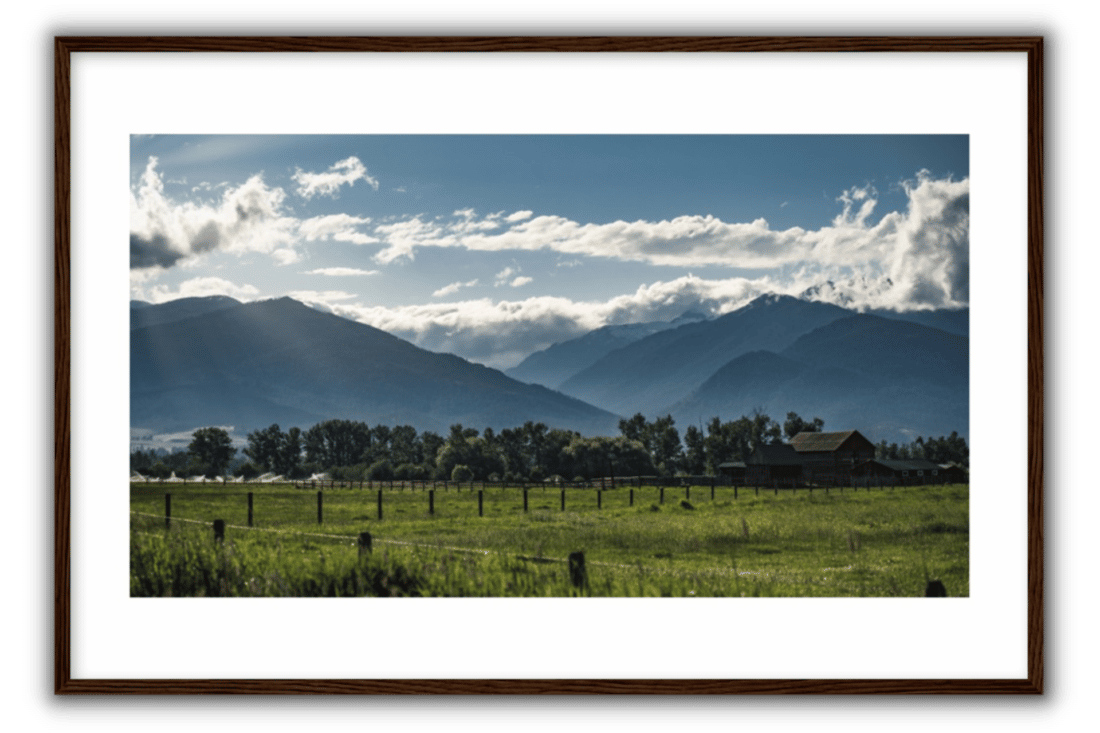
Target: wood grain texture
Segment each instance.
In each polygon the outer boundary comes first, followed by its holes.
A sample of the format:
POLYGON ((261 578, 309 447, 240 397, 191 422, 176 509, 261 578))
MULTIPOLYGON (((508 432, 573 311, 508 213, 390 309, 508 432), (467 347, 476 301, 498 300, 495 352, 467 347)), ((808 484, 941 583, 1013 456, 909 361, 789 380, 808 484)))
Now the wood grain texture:
POLYGON ((94 37, 61 37, 57 39, 70 52, 445 52, 805 52, 976 52, 1013 51, 1030 53, 1038 39, 1029 37, 964 36, 920 37, 855 37, 833 36, 807 37, 730 37, 599 36, 523 37, 499 36, 425 37, 392 36, 388 37, 264 37, 230 36, 208 37, 162 36, 94 37))
POLYGON ((1043 331, 1044 175, 1043 39, 1036 37, 608 37, 395 37, 59 37, 55 39, 55 330, 55 501, 54 684, 56 694, 134 695, 273 694, 291 695, 346 694, 638 695, 927 694, 1039 694, 1043 693, 1043 561, 1043 417, 1043 331), (71 678, 70 528, 70 328, 70 172, 71 118, 70 59, 76 52, 332 52, 872 52, 1018 52, 1028 54, 1028 210, 1027 214, 1028 332, 1027 367, 1028 462, 1027 473, 1028 628, 1027 679, 905 680, 336 680, 75 680, 71 678))

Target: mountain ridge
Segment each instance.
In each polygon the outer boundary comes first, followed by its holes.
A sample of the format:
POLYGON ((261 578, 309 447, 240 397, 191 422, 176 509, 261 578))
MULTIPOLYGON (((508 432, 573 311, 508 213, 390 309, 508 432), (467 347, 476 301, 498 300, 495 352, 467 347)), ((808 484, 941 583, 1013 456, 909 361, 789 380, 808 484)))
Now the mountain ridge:
POLYGON ((585 432, 612 433, 619 417, 568 396, 511 379, 500 372, 451 354, 435 354, 373 327, 313 309, 288 297, 214 309, 198 315, 131 330, 131 424, 161 429, 184 429, 204 424, 223 424, 235 414, 225 406, 234 403, 239 413, 231 423, 246 428, 266 427, 272 422, 287 422, 288 416, 357 419, 374 423, 409 424, 420 430, 443 431, 456 421, 474 427, 507 427, 531 420, 585 432), (176 412, 170 416, 159 412, 169 406, 176 412))

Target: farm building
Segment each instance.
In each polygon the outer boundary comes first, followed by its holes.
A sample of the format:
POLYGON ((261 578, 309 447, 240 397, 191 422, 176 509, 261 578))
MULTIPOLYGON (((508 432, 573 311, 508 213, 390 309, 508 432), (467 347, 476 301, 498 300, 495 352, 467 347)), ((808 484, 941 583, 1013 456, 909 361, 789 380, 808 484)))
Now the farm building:
POLYGON ((746 463, 742 461, 731 461, 718 464, 719 476, 728 477, 733 480, 739 482, 744 480, 746 475, 746 463))
POLYGON ((941 474, 948 483, 956 483, 965 484, 969 483, 969 475, 967 470, 959 466, 952 464, 940 464, 941 474))
POLYGON ((858 464, 853 471, 853 475, 858 479, 897 485, 935 483, 943 483, 942 468, 937 464, 923 459, 896 460, 884 459, 874 459, 858 464))
POLYGON ((750 483, 761 484, 796 482, 801 482, 804 476, 802 459, 792 446, 788 444, 758 445, 746 461, 746 478, 750 483))
POLYGON ((801 432, 792 438, 790 446, 797 454, 803 466, 803 476, 805 480, 820 484, 845 484, 851 481, 853 468, 858 464, 875 458, 875 445, 855 430, 842 432, 801 432))

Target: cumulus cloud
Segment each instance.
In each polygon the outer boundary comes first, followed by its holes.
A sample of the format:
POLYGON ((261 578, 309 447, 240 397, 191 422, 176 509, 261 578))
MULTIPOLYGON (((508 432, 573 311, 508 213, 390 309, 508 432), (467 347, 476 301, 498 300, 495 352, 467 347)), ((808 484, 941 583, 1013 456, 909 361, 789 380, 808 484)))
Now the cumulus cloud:
MULTIPOLYGON (((558 216, 518 217, 518 213, 504 219, 512 225, 501 231, 487 231, 498 219, 478 218, 472 209, 457 210, 451 220, 424 221, 420 217, 376 227, 374 233, 385 245, 374 257, 381 263, 414 258, 418 247, 457 247, 486 252, 547 250, 573 256, 639 261, 655 265, 682 267, 720 266, 764 270, 786 267, 810 267, 825 271, 831 269, 873 278, 888 276, 894 284, 892 307, 958 307, 968 302, 969 180, 933 179, 924 171, 904 186, 909 200, 905 211, 891 211, 874 220, 879 195, 873 187, 856 187, 845 191, 837 201, 842 208, 830 224, 812 231, 798 227, 776 231, 763 217, 746 223, 729 223, 712 216, 688 215, 660 221, 616 221, 602 224, 582 223, 558 216)), ((498 275, 497 285, 507 281, 498 275)))
POLYGON ((275 256, 278 261, 288 262, 297 238, 297 220, 282 213, 286 194, 281 189, 267 186, 260 175, 253 176, 239 186, 226 188, 215 204, 178 203, 165 197, 163 178, 156 169, 157 158, 151 157, 135 191, 130 191, 130 252, 131 268, 168 268, 187 258, 215 250, 254 252, 275 256))
POLYGON ((520 276, 515 278, 510 282, 510 286, 514 288, 522 286, 533 282, 533 278, 528 276, 520 276))
POLYGON ((353 186, 357 180, 363 180, 376 191, 379 189, 379 182, 368 174, 367 169, 357 157, 352 156, 333 164, 326 172, 316 173, 303 171, 299 168, 292 177, 295 182, 299 184, 296 193, 307 200, 316 195, 325 195, 336 198, 342 185, 353 186))
POLYGON ((155 285, 145 290, 139 285, 135 286, 132 278, 132 298, 160 303, 185 297, 205 297, 215 295, 224 295, 243 301, 255 299, 259 294, 259 289, 249 284, 236 284, 222 278, 214 277, 197 277, 180 283, 176 290, 164 285, 155 285))
POLYGON ((348 276, 366 276, 379 274, 379 270, 366 270, 357 268, 343 267, 329 267, 327 268, 317 268, 309 271, 305 271, 301 274, 315 275, 319 275, 335 277, 348 276))
MULTIPOLYGON (((412 257, 418 246, 463 246, 472 249, 549 249, 580 255, 631 258, 645 253, 651 263, 714 263, 769 269, 758 277, 704 278, 691 275, 649 283, 605 301, 578 301, 557 297, 536 297, 511 301, 477 300, 390 308, 343 303, 333 307, 334 312, 397 334, 429 350, 448 351, 500 368, 512 367, 530 353, 605 325, 651 321, 669 321, 692 309, 718 316, 741 307, 758 296, 771 293, 787 294, 858 309, 881 308, 900 310, 968 306, 969 180, 932 179, 924 171, 905 185, 908 207, 873 219, 878 194, 870 187, 848 189, 838 200, 841 210, 830 224, 813 232, 797 228, 774 232, 763 219, 746 224, 727 224, 711 217, 683 217, 667 222, 616 222, 609 225, 584 225, 557 217, 527 219, 504 232, 490 237, 457 234, 446 222, 414 220, 392 224, 384 239, 399 231, 403 238, 395 249, 412 257), (655 242, 678 244, 659 254, 655 242)), ((524 284, 518 270, 508 266, 494 276, 494 284, 524 284)), ((466 284, 456 283, 441 290, 451 295, 466 284)), ((462 211, 464 222, 474 217, 462 211)))
POLYGON ((898 230, 897 247, 889 252, 885 265, 896 287, 891 294, 892 306, 899 309, 917 307, 955 307, 969 304, 969 182, 965 180, 957 182, 931 179, 923 170, 914 182, 907 184, 906 189, 909 196, 909 208, 898 230))
POLYGON ((506 222, 512 223, 524 220, 529 218, 533 215, 533 211, 525 210, 516 212, 504 218, 506 222))

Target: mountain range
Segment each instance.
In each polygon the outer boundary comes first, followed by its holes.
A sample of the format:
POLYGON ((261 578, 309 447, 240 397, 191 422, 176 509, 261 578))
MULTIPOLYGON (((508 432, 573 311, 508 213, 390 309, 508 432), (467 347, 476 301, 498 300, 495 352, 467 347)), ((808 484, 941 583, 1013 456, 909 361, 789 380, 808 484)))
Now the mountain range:
POLYGON ((504 372, 510 376, 521 381, 542 385, 555 389, 572 376, 584 370, 611 352, 656 333, 690 323, 707 320, 707 316, 699 311, 689 310, 674 320, 667 322, 648 322, 628 324, 610 325, 595 329, 579 337, 558 343, 530 355, 518 365, 504 372))
POLYGON ((373 327, 318 311, 289 298, 248 303, 216 299, 193 299, 131 309, 131 424, 162 433, 208 425, 231 425, 244 432, 273 424, 304 427, 331 418, 362 420, 371 424, 409 424, 420 430, 446 431, 451 424, 500 429, 533 421, 590 434, 616 434, 617 416, 544 387, 517 382, 500 372, 453 355, 429 352, 373 327))
POLYGON ((787 411, 824 419, 828 430, 858 429, 873 440, 908 441, 917 435, 968 434, 969 379, 968 310, 858 313, 835 305, 770 294, 715 319, 691 311, 675 321, 608 326, 538 352, 506 374, 452 355, 428 352, 383 331, 315 310, 288 298, 243 304, 225 297, 183 299, 155 305, 134 301, 131 310, 131 424, 159 432, 191 429, 203 425, 233 425, 245 431, 275 423, 305 427, 329 418, 357 419, 374 424, 410 424, 420 430, 444 431, 452 424, 499 429, 533 421, 595 435, 617 435, 619 418, 640 412, 651 418, 671 413, 681 428, 717 417, 729 421, 760 408, 781 422, 787 411))

